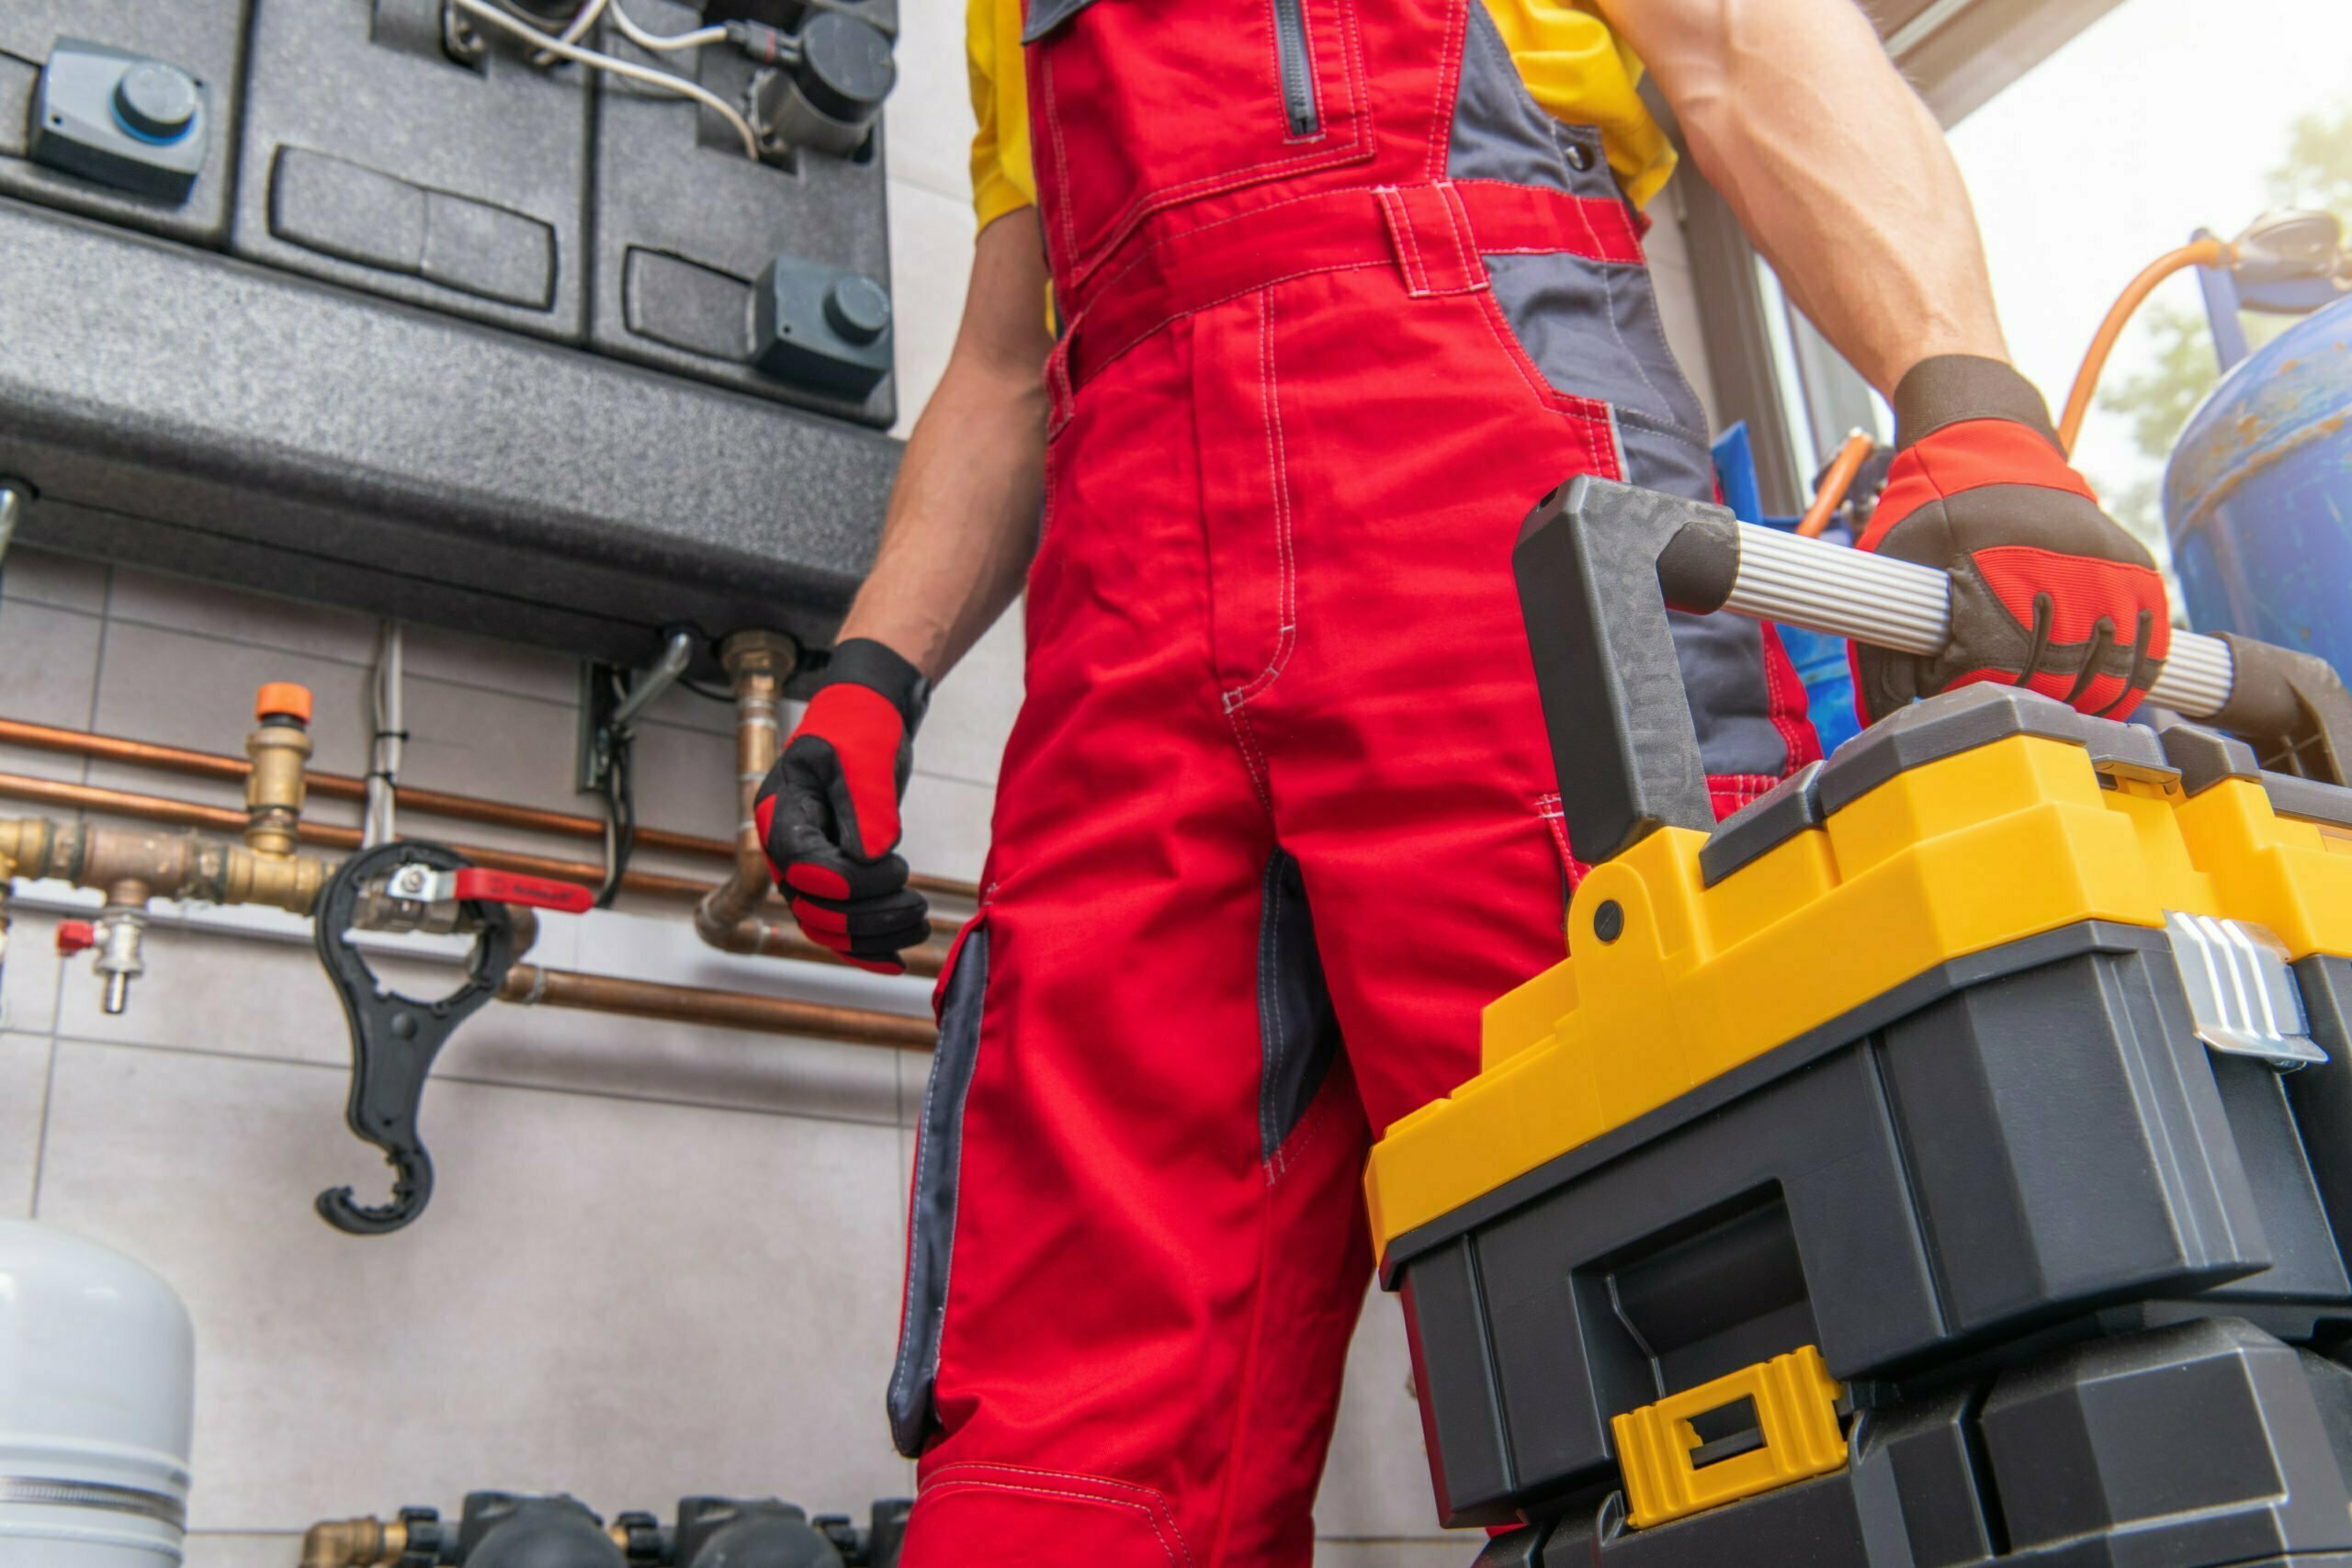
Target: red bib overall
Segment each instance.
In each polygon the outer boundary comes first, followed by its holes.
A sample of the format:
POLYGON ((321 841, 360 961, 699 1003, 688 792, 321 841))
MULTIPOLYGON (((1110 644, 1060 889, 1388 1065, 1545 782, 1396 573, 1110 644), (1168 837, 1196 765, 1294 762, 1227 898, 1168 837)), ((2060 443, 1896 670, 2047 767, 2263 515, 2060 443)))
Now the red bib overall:
MULTIPOLYGON (((922 1459, 908 1568, 1296 1568, 1311 1559, 1313 1501, 1370 1261, 1359 1178, 1370 1134, 1474 1074, 1482 1005, 1558 958, 1572 867, 1508 557, 1532 502, 1578 472, 1703 497, 1713 490, 1702 411, 1668 352, 1629 211, 1591 130, 1556 124, 1532 101, 1479 0, 1032 0, 1027 65, 1040 209, 1065 333, 1051 360, 1047 499, 1027 603, 1027 697, 1001 771, 986 901, 941 984, 942 1039, 917 1152, 904 1336, 889 1403, 899 1447, 922 1459)), ((1677 627, 1719 809, 1731 809, 1815 753, 1799 683, 1768 632, 1724 616, 1677 627)))

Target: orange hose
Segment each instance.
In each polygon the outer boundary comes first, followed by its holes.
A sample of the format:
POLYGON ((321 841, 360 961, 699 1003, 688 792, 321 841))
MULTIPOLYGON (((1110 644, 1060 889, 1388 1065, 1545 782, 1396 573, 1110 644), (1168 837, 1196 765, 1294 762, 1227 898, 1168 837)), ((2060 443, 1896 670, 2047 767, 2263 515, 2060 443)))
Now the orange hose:
POLYGON ((1801 537, 1813 538, 1821 536, 1875 445, 1875 438, 1869 433, 1857 429, 1849 434, 1826 473, 1809 507, 1796 526, 1795 533, 1801 537))
POLYGON ((2061 446, 2071 456, 2104 367, 2124 327, 2155 287, 2174 274, 2191 266, 2223 265, 2230 257, 2229 248, 2218 239, 2200 240, 2160 257, 2136 276, 2114 303, 2094 337, 2072 389, 2058 431, 2061 446))

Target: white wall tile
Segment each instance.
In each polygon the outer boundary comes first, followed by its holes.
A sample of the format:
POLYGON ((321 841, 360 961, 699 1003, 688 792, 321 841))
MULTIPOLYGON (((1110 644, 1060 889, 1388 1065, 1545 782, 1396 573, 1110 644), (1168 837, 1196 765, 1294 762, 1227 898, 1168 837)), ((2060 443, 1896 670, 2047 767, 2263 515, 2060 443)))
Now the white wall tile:
POLYGON ((102 614, 106 605, 107 568, 100 562, 14 543, 6 552, 4 572, 0 572, 0 596, 81 611, 89 614, 102 614))
POLYGON ((1316 1513, 1318 1532, 1333 1537, 1383 1540, 1431 1536, 1439 1533, 1417 1402, 1410 1387, 1410 1362, 1398 1300, 1374 1286, 1366 1302, 1351 1345, 1339 1421, 1316 1513))
POLYGON ((183 1568, 293 1568, 301 1559, 301 1535, 189 1535, 188 1556, 183 1568))
POLYGON ((939 777, 917 770, 902 805, 903 838, 900 852, 915 870, 936 875, 970 881, 978 879, 986 855, 994 795, 993 787, 939 777))
MULTIPOLYGON (((735 726, 735 709, 731 700, 723 701, 675 685, 649 706, 643 722, 649 726, 670 726, 699 731, 731 734, 735 726)), ((707 691, 719 692, 726 690, 723 678, 714 677, 703 683, 707 691)))
POLYGON ((0 605, 0 710, 10 717, 49 725, 81 728, 88 727, 96 677, 103 622, 94 615, 22 601, 0 605))
MULTIPOLYGON (((300 1533, 276 1534, 233 1534, 198 1533, 187 1537, 184 1568, 295 1568, 300 1559, 301 1539, 300 1533)), ((382 1507, 387 1511, 397 1505, 386 1504, 382 1507)))
POLYGON ((306 945, 242 939, 175 929, 158 923, 145 936, 146 973, 133 982, 124 1013, 106 1015, 100 987, 85 959, 70 967, 58 991, 57 1029, 67 1038, 312 1063, 339 1067, 349 1062, 348 1032, 338 1000, 313 950, 306 945))
POLYGON ((412 736, 403 748, 401 781, 414 785, 573 812, 594 813, 594 800, 575 793, 577 721, 574 706, 413 676, 405 682, 404 722, 412 736))
POLYGON ((48 1083, 51 1042, 46 1035, 0 1032, 0 1218, 27 1218, 31 1213, 48 1083))
MULTIPOLYGON (((437 1056, 424 1108, 426 1143, 434 1147, 441 1080, 602 1094, 659 1101, 888 1123, 897 1121, 899 1098, 897 1052, 876 1047, 493 1001, 459 1025, 437 1056)), ((83 964, 68 974, 57 1004, 58 1032, 67 1039, 313 1064, 343 1071, 350 1060, 348 1027, 333 987, 310 945, 185 930, 159 923, 148 935, 148 973, 133 985, 130 1006, 120 1015, 103 1013, 99 988, 83 964)), ((877 998, 830 995, 799 976, 825 974, 814 966, 738 963, 724 974, 666 973, 667 984, 702 984, 858 1006, 877 1006, 877 998)), ((559 968, 643 975, 646 965, 613 964, 601 952, 579 950, 579 919, 550 915, 530 959, 559 968)), ((421 999, 448 993, 459 978, 452 967, 369 955, 380 982, 421 999)))
MULTIPOLYGON (((263 683, 286 680, 310 687, 314 698, 312 766, 350 774, 365 771, 370 722, 365 699, 368 672, 362 667, 274 648, 246 645, 121 620, 109 621, 98 681, 96 728, 103 732, 219 753, 239 753, 252 726, 254 692, 263 683)), ((155 793, 176 794, 194 781, 174 778, 168 789, 157 784, 165 775, 148 773, 145 787, 155 793)))
POLYGON ((942 776, 993 785, 998 778, 1002 751, 1022 700, 1024 643, 1022 604, 1017 602, 981 638, 936 689, 916 744, 916 761, 923 771, 942 776))
POLYGON ((911 429, 944 370, 962 312, 975 241, 974 218, 969 202, 894 177, 888 186, 899 418, 895 432, 902 435, 911 429))
POLYGON ((340 1179, 379 1195, 386 1174, 342 1129, 343 1076, 316 1067, 69 1043, 61 1049, 42 1194, 42 1215, 133 1254, 174 1281, 198 1325, 199 1369, 192 1524, 208 1530, 278 1529, 486 1486, 571 1490, 602 1508, 667 1506, 690 1491, 779 1493, 831 1509, 904 1491, 906 1468, 891 1454, 880 1408, 894 1339, 899 1229, 897 1129, 457 1085, 436 1089, 440 1191, 417 1224, 384 1238, 347 1238, 311 1213, 311 1193, 340 1179))
POLYGON ((964 0, 899 0, 900 30, 895 51, 899 81, 886 109, 887 157, 891 178, 914 184, 968 207, 970 196, 970 147, 976 123, 971 105, 967 61, 964 0))
MULTIPOLYGON (((93 615, 55 608, 40 603, 11 599, 0 604, 0 716, 79 730, 90 727, 104 622, 93 615)), ((79 757, 27 747, 0 746, 0 770, 50 779, 80 780, 85 761, 79 757)), ((0 812, 14 814, 18 807, 0 805, 0 812)))
MULTIPOLYGON (((903 1126, 912 1129, 920 1127, 925 1097, 933 1064, 933 1053, 902 1053, 899 1064, 899 1119, 903 1126)), ((910 1165, 913 1151, 910 1144, 907 1151, 910 1165)))
POLYGON ((701 1027, 592 1012, 498 1004, 470 1019, 447 1051, 443 1077, 506 1084, 573 1086, 590 1092, 670 1103, 772 1111, 876 1123, 895 1123, 898 1106, 894 1053, 884 1048, 701 1027))
POLYGON ((1470 1568, 1487 1541, 1483 1532, 1460 1532, 1442 1540, 1318 1540, 1313 1559, 1316 1568, 1470 1568))
MULTIPOLYGON (((0 965, 0 1030, 46 1034, 53 1030, 62 984, 85 983, 94 988, 98 985, 86 956, 69 962, 57 953, 54 942, 56 918, 20 906, 13 911, 4 965, 0 965)), ((45 891, 62 890, 62 883, 17 884, 18 890, 38 886, 45 891)))
POLYGON ((108 603, 109 614, 118 620, 171 628, 229 641, 278 649, 313 658, 365 662, 371 659, 377 632, 375 620, 351 612, 241 591, 209 582, 148 572, 127 567, 115 569, 108 603))
MULTIPOLYGON (((733 733, 695 730, 667 724, 644 726, 637 744, 634 760, 637 802, 640 820, 650 826, 730 840, 738 829, 741 808, 733 733)), ((711 862, 704 873, 715 880, 724 870, 711 862)))
POLYGON ((580 660, 538 648, 509 643, 413 622, 403 627, 403 665, 408 675, 538 698, 566 705, 577 703, 580 660))

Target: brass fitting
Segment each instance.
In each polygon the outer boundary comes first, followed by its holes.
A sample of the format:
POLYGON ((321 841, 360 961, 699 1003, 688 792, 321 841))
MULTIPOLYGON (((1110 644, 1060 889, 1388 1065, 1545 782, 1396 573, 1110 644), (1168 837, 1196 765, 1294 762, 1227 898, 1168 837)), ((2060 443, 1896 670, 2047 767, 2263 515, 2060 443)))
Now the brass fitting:
POLYGON ((9 880, 20 874, 32 878, 56 874, 48 869, 51 857, 51 844, 57 826, 47 818, 0 818, 0 863, 5 863, 9 880))
POLYGON ((406 1552, 408 1530, 405 1524, 368 1517, 338 1521, 322 1521, 313 1525, 304 1535, 300 1568, 372 1568, 395 1562, 406 1552))
POLYGON ((311 855, 266 853, 208 840, 209 849, 218 851, 221 867, 219 877, 221 902, 266 905, 305 916, 311 911, 333 868, 331 863, 311 855))
POLYGON ((785 634, 755 630, 734 633, 723 640, 720 650, 721 663, 730 675, 739 678, 749 673, 771 675, 778 684, 790 676, 799 662, 799 648, 796 641, 785 634))
POLYGON ((152 895, 220 903, 266 904, 299 914, 309 914, 333 865, 310 855, 267 855, 200 833, 166 834, 82 822, 59 823, 46 818, 0 818, 0 860, 14 876, 56 878, 107 891, 127 882, 143 885, 152 895))
POLYGON ((258 854, 276 857, 292 856, 297 847, 299 824, 306 795, 305 765, 313 750, 309 729, 312 703, 309 690, 288 682, 270 682, 260 687, 254 708, 259 726, 247 736, 245 749, 253 766, 246 781, 245 804, 248 819, 243 837, 248 847, 258 854))

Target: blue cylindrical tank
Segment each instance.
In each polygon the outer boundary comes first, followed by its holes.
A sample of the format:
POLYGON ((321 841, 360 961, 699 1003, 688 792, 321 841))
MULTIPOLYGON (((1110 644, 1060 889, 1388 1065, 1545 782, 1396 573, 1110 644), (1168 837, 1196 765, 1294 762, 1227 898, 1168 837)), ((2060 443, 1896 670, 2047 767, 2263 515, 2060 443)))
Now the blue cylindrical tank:
POLYGON ((2228 631, 2320 655, 2352 678, 2352 300, 2346 299, 2305 319, 2234 368, 2192 416, 2168 463, 2164 497, 2167 530, 2191 625, 2203 633, 2228 631))

